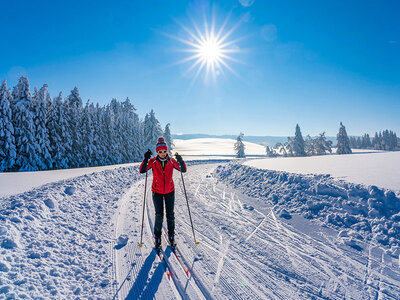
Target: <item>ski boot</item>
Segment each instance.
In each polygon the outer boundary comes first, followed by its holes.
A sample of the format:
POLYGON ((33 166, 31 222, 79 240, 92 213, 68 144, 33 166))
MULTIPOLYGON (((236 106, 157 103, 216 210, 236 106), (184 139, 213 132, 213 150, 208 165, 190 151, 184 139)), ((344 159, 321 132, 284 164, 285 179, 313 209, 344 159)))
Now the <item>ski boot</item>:
POLYGON ((171 249, 175 251, 176 247, 176 243, 175 240, 174 235, 170 236, 169 237, 169 244, 171 248, 171 249))
POLYGON ((155 241, 154 248, 155 249, 157 253, 159 253, 161 249, 161 237, 155 237, 155 241))

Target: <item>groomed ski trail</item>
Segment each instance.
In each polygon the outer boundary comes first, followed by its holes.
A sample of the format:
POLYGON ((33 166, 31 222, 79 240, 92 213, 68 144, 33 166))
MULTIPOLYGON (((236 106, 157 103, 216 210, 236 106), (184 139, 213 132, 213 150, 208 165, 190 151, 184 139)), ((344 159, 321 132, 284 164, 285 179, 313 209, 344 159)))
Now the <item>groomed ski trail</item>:
MULTIPOLYGON (((118 202, 118 213, 115 217, 116 237, 126 233, 129 237, 128 244, 120 249, 114 249, 116 266, 115 271, 115 299, 132 299, 133 295, 146 299, 309 299, 396 299, 400 294, 399 281, 392 278, 400 278, 399 270, 383 260, 382 250, 375 253, 358 251, 346 246, 336 243, 337 232, 320 226, 300 217, 295 217, 289 221, 276 217, 272 208, 264 199, 251 198, 217 180, 212 175, 218 163, 188 165, 188 171, 184 176, 196 237, 200 244, 195 246, 179 172, 175 172, 175 205, 176 239, 184 261, 193 274, 188 278, 171 251, 167 258, 173 270, 175 282, 164 276, 164 266, 151 254, 153 244, 151 231, 154 214, 151 191, 151 171, 149 176, 143 248, 139 248, 141 218, 144 184, 144 178, 134 183, 130 189, 118 202)), ((163 240, 164 250, 167 243, 163 240)))

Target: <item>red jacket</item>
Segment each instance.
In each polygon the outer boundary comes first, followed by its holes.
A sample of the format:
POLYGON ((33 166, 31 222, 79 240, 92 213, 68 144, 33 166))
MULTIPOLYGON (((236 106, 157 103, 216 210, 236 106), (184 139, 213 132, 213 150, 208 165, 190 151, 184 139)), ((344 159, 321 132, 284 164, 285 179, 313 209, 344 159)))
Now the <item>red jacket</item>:
POLYGON ((154 157, 149 160, 146 169, 144 166, 145 161, 143 161, 139 169, 142 173, 146 172, 151 169, 153 170, 153 176, 152 191, 161 194, 167 194, 174 191, 173 172, 174 168, 182 172, 186 172, 186 165, 183 161, 182 170, 181 169, 179 163, 173 158, 168 157, 164 164, 164 170, 161 161, 156 158, 158 157, 154 157))

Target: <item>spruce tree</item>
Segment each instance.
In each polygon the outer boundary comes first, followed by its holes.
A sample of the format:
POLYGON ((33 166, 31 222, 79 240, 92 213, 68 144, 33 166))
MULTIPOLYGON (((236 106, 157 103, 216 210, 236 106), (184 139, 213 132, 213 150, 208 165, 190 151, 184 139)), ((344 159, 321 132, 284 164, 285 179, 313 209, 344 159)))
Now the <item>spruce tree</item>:
POLYGON ((49 96, 47 89, 47 83, 40 89, 39 93, 35 88, 35 95, 33 99, 33 112, 35 128, 35 138, 38 156, 37 167, 41 170, 51 169, 53 164, 52 158, 50 154, 50 149, 48 129, 46 126, 47 120, 47 106, 46 102, 49 96))
POLYGON ((170 153, 172 153, 172 150, 174 146, 172 135, 170 129, 170 123, 168 123, 165 127, 164 133, 164 137, 170 153))
POLYGON ((145 148, 147 149, 151 149, 152 152, 155 152, 155 148, 157 141, 158 137, 162 136, 163 134, 159 121, 156 119, 154 110, 151 110, 150 114, 146 114, 145 120, 144 123, 144 128, 145 148))
POLYGON ((236 153, 236 158, 245 158, 245 146, 243 142, 243 138, 244 134, 242 133, 241 132, 238 136, 236 141, 234 145, 235 155, 236 153))
POLYGON ((67 107, 64 105, 61 91, 58 96, 54 98, 50 105, 48 115, 47 122, 47 126, 49 134, 50 153, 53 160, 53 169, 65 169, 69 167, 69 160, 70 154, 72 150, 72 140, 70 135, 68 119, 67 107))
POLYGON ((344 125, 340 121, 340 127, 339 132, 337 135, 337 154, 348 154, 352 153, 350 146, 349 138, 348 138, 346 130, 344 125))
POLYGON ((298 124, 296 125, 295 136, 293 142, 293 152, 294 156, 306 156, 305 149, 305 143, 301 133, 299 125, 298 124))
POLYGON ((77 87, 75 87, 65 101, 65 106, 66 104, 68 114, 69 130, 71 138, 72 148, 71 146, 72 151, 69 158, 69 167, 79 167, 83 165, 83 147, 81 127, 82 123, 82 114, 83 108, 82 99, 80 98, 79 91, 77 87))
POLYGON ((92 119, 93 119, 93 112, 88 99, 86 104, 82 118, 82 131, 83 153, 84 165, 89 167, 96 166, 96 153, 97 151, 95 143, 95 132, 92 119))
POLYGON ((19 79, 19 83, 14 87, 12 95, 13 96, 12 103, 12 107, 14 132, 17 154, 16 156, 15 169, 19 171, 34 171, 38 170, 37 162, 39 159, 36 150, 37 148, 35 138, 35 127, 33 119, 32 106, 32 97, 29 88, 29 82, 27 76, 23 76, 19 79))
POLYGON ((11 96, 10 90, 7 87, 6 79, 4 80, 0 88, 0 172, 9 171, 13 169, 15 163, 16 157, 16 150, 14 134, 14 127, 12 121, 12 112, 10 104, 11 96))

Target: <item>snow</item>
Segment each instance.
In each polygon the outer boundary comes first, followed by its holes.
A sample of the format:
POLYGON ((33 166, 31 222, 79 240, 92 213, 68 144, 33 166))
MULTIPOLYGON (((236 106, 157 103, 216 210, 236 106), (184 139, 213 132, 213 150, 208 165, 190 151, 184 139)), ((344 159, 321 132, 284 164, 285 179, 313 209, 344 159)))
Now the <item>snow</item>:
POLYGON ((344 179, 350 182, 368 185, 375 185, 379 187, 400 191, 400 152, 360 152, 356 154, 315 156, 309 157, 285 157, 248 160, 244 164, 255 168, 282 171, 301 174, 329 174, 334 177, 340 179, 344 179))
POLYGON ((12 172, 0 173, 0 197, 2 197, 22 193, 45 184, 58 181, 72 178, 95 172, 101 172, 105 170, 110 170, 123 167, 136 165, 139 163, 135 163, 131 164, 127 164, 104 166, 99 167, 83 168, 67 169, 48 171, 24 172, 12 172))
MULTIPOLYGON (((138 166, 129 167, 115 168, 43 185, 37 188, 21 194, 0 198, 0 269, 0 299, 28 298, 33 299, 70 299, 80 297, 87 299, 109 298, 113 288, 111 284, 113 276, 112 250, 118 242, 113 238, 114 229, 112 219, 118 201, 132 182, 139 177, 138 166)), ((121 238, 120 243, 125 242, 121 238)))
MULTIPOLYGON (((0 299, 26 298, 33 299, 320 299, 400 299, 400 202, 399 195, 383 188, 380 182, 390 183, 399 174, 388 172, 391 166, 399 165, 398 153, 364 153, 301 158, 281 158, 223 161, 211 161, 210 157, 231 158, 235 140, 215 141, 211 138, 176 145, 185 160, 191 156, 204 161, 188 161, 188 170, 184 177, 196 238, 201 244, 195 245, 180 174, 175 171, 176 198, 175 202, 176 240, 184 263, 190 270, 188 276, 175 256, 162 240, 172 277, 168 278, 164 267, 152 249, 152 225, 154 221, 154 211, 150 187, 153 179, 149 172, 147 186, 146 203, 143 207, 145 179, 145 175, 138 172, 138 164, 67 170, 0 174, 0 295, 0 299), (366 182, 366 165, 380 173, 366 182), (361 169, 360 181, 353 183, 351 170, 361 169), (142 209, 145 210, 142 247, 137 246, 141 242, 142 209), (298 170, 287 169, 298 164, 298 170), (276 164, 276 171, 269 164, 276 164), (250 167, 254 163, 258 168, 250 167)), ((263 146, 253 144, 245 149, 255 156, 266 154, 263 146)))
MULTIPOLYGON (((195 159, 233 157, 235 156, 234 145, 236 142, 236 140, 230 139, 208 138, 199 138, 197 139, 192 139, 186 140, 174 139, 175 149, 174 147, 173 153, 177 152, 181 154, 184 158, 189 159, 195 159)), ((244 141, 245 149, 245 154, 248 156, 265 156, 266 152, 265 147, 261 145, 249 142, 244 141)))

